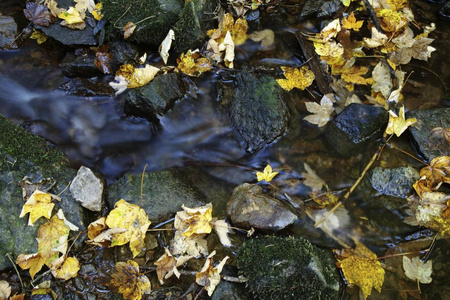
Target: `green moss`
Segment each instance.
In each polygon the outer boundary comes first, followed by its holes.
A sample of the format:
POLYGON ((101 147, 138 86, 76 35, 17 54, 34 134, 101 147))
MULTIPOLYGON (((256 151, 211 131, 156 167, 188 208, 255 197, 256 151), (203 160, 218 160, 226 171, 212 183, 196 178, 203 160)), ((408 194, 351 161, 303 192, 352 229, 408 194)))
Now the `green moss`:
POLYGON ((247 284, 249 288, 258 299, 336 299, 339 287, 337 274, 332 260, 324 251, 314 246, 304 239, 288 238, 271 236, 249 240, 240 248, 237 264, 241 274, 248 279, 247 284))

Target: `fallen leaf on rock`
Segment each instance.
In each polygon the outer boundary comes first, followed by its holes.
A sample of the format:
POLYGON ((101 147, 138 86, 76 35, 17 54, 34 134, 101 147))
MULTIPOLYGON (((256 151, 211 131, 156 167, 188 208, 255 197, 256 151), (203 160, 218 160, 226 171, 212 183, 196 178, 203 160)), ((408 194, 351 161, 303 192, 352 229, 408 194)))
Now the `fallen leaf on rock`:
POLYGON ((203 73, 208 71, 212 69, 212 63, 206 58, 200 56, 198 50, 193 51, 189 50, 186 54, 182 53, 178 59, 177 57, 178 68, 180 71, 190 76, 198 77, 203 73))
POLYGON ((429 182, 432 187, 436 187, 442 183, 450 183, 450 156, 440 156, 432 159, 429 165, 421 169, 420 176, 426 176, 426 178, 429 182))
POLYGON ((130 64, 124 64, 126 65, 121 65, 119 69, 116 73, 116 77, 123 76, 128 82, 127 88, 136 88, 141 87, 145 85, 154 79, 155 75, 159 72, 160 69, 150 65, 146 65, 145 67, 141 68, 135 68, 130 64))
POLYGON ((114 80, 118 82, 110 82, 109 84, 116 92, 115 91, 115 96, 116 96, 124 92, 128 87, 129 82, 128 81, 124 76, 120 75, 119 76, 115 76, 114 80))
POLYGON ((33 280, 35 275, 35 274, 40 271, 43 266, 45 262, 44 258, 42 257, 41 253, 38 252, 38 253, 26 255, 25 254, 21 254, 17 257, 16 262, 16 264, 20 266, 23 270, 29 269, 30 275, 33 280))
POLYGON ((26 18, 36 25, 47 27, 56 20, 54 18, 46 6, 44 5, 33 2, 27 2, 26 5, 26 9, 24 9, 24 14, 26 18))
POLYGON ((75 8, 80 12, 86 13, 84 12, 87 11, 88 11, 92 13, 94 10, 96 5, 95 4, 94 0, 74 0, 75 4, 76 2, 75 8))
POLYGON ((164 62, 165 66, 167 64, 168 56, 169 58, 169 53, 168 53, 171 47, 172 42, 175 38, 174 30, 170 29, 167 35, 159 47, 159 53, 164 62))
POLYGON ((313 124, 315 124, 321 127, 325 125, 332 119, 331 115, 334 111, 333 103, 331 99, 326 94, 321 98, 320 104, 313 102, 305 102, 306 108, 312 115, 307 116, 303 118, 305 120, 313 124))
POLYGON ((293 88, 297 88, 303 90, 312 84, 315 78, 314 73, 306 66, 301 67, 300 69, 287 67, 282 66, 281 68, 286 79, 276 79, 277 83, 284 89, 288 91, 292 90, 293 88))
POLYGON ((259 31, 255 31, 248 35, 248 38, 256 42, 261 42, 261 50, 264 51, 268 51, 273 50, 274 47, 275 49, 275 36, 274 32, 270 29, 266 29, 259 31))
POLYGON ((52 199, 50 194, 46 193, 36 190, 30 197, 24 205, 20 214, 20 218, 24 217, 28 213, 30 212, 28 225, 33 227, 34 222, 41 217, 46 217, 44 218, 50 219, 53 208, 55 204, 50 202, 52 199))
POLYGON ((364 22, 365 21, 356 21, 356 19, 353 12, 346 18, 343 18, 342 21, 342 27, 346 29, 351 29, 355 31, 359 31, 359 30, 362 26, 364 22))
POLYGON ((3 280, 1 280, 0 283, 0 299, 4 299, 4 300, 8 299, 11 293, 11 289, 10 285, 7 281, 3 280))
POLYGON ((422 262, 418 256, 414 257, 415 258, 410 259, 405 255, 403 258, 403 267, 405 274, 408 278, 421 283, 426 284, 432 281, 431 275, 432 271, 432 261, 430 260, 425 263, 422 262))
POLYGON ((111 279, 109 283, 109 287, 114 291, 118 293, 122 294, 124 299, 136 300, 142 299, 142 296, 151 292, 151 284, 148 278, 144 275, 139 272, 139 264, 132 260, 128 260, 127 262, 119 262, 116 264, 114 272, 111 275, 111 279))
POLYGON ((60 8, 58 8, 58 3, 54 0, 44 0, 44 3, 48 8, 53 16, 56 17, 67 10, 60 8))
POLYGON ((32 39, 36 39, 37 43, 40 44, 44 43, 47 39, 48 38, 45 34, 41 32, 36 30, 37 29, 33 29, 33 31, 30 37, 32 39))
POLYGON ((211 232, 212 228, 210 223, 212 220, 212 205, 213 204, 209 203, 203 206, 194 208, 189 208, 182 205, 184 211, 180 211, 176 213, 175 219, 174 226, 176 230, 180 230, 184 236, 189 237, 195 234, 206 234, 211 232))
POLYGON ((70 8, 66 11, 59 14, 58 17, 66 21, 68 25, 70 25, 80 23, 84 23, 83 19, 82 19, 78 10, 73 7, 68 7, 70 8))
POLYGON ((410 126, 416 123, 418 119, 414 118, 405 119, 404 107, 402 106, 399 110, 399 115, 395 114, 393 111, 389 111, 389 120, 388 125, 385 131, 387 133, 386 134, 390 135, 394 134, 398 136, 398 137, 410 126))
POLYGON ((103 8, 103 4, 104 3, 100 2, 96 4, 93 11, 91 12, 94 18, 99 21, 103 18, 103 13, 102 15, 101 11, 103 8))
POLYGON ((264 168, 263 172, 256 172, 257 177, 257 181, 259 182, 265 180, 263 181, 269 182, 279 173, 277 172, 273 172, 270 164, 266 164, 268 165, 264 168))
POLYGON ((220 274, 225 264, 229 257, 227 255, 217 266, 213 267, 212 261, 212 257, 215 253, 214 251, 206 260, 204 265, 201 271, 196 274, 196 283, 200 285, 205 287, 205 289, 211 297, 216 287, 220 282, 220 274))
POLYGON ((340 251, 336 251, 338 263, 337 264, 342 271, 346 280, 350 284, 355 284, 360 287, 365 300, 371 293, 373 288, 380 292, 384 281, 385 272, 377 258, 377 256, 362 244, 356 241, 356 249, 344 249, 340 251))
POLYGON ((301 174, 302 178, 304 178, 303 184, 309 187, 314 191, 321 191, 323 186, 326 185, 325 183, 310 166, 306 163, 304 163, 304 167, 306 172, 302 172, 301 174))
POLYGON ((214 229, 219 238, 220 241, 223 246, 227 247, 231 247, 232 243, 228 235, 228 234, 232 232, 228 223, 224 220, 215 220, 213 223, 214 229))
POLYGON ((54 277, 58 279, 68 280, 77 276, 80 269, 80 265, 78 260, 74 257, 67 257, 64 255, 52 263, 51 270, 54 277))
POLYGON ((134 32, 137 26, 132 22, 127 22, 124 26, 122 30, 123 30, 124 34, 124 38, 126 39, 130 37, 134 32))

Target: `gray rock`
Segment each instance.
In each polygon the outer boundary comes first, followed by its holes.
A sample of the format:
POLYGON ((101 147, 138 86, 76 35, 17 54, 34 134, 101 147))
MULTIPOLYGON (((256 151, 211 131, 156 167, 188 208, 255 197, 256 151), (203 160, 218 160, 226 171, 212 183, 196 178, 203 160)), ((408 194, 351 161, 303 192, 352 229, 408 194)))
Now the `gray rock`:
MULTIPOLYGON (((178 211, 180 211, 183 204, 188 207, 193 207, 200 206, 205 204, 205 196, 192 186, 190 182, 182 172, 175 168, 165 170, 145 173, 144 179, 142 199, 142 207, 148 215, 151 221, 155 224, 161 221, 165 221, 171 217, 178 211)), ((108 203, 112 208, 115 203, 121 199, 133 204, 140 205, 141 199, 141 174, 130 174, 124 176, 116 182, 108 187, 108 203)))
POLYGON ((286 131, 288 123, 288 109, 281 95, 281 89, 272 77, 264 76, 258 77, 246 71, 243 71, 236 76, 236 86, 233 86, 231 92, 226 90, 222 91, 223 95, 230 95, 224 97, 223 101, 229 105, 229 116, 233 129, 239 134, 246 144, 246 150, 250 152, 255 152, 272 142, 286 131))
POLYGON ((169 73, 157 77, 148 84, 142 87, 129 91, 125 97, 124 109, 127 114, 146 118, 150 120, 156 120, 158 115, 160 116, 165 114, 170 108, 172 108, 175 102, 183 97, 185 92, 185 87, 176 73, 169 73))
POLYGON ((247 298, 243 293, 241 290, 241 286, 239 286, 239 284, 222 280, 217 286, 211 298, 211 300, 246 300, 247 298))
POLYGON ((127 39, 131 41, 159 46, 169 31, 175 23, 181 10, 183 1, 177 0, 103 0, 103 7, 104 17, 109 23, 109 29, 107 29, 111 37, 115 34, 123 36, 122 28, 130 21, 137 25, 134 33, 127 39))
POLYGON ((70 191, 75 199, 76 201, 80 202, 82 206, 92 211, 101 211, 102 207, 103 199, 102 200, 104 187, 103 181, 94 174, 89 168, 82 166, 78 171, 76 176, 73 180, 70 186, 70 191))
POLYGON ((419 179, 419 172, 413 168, 408 166, 409 167, 390 168, 392 169, 377 167, 371 170, 369 177, 370 182, 373 188, 381 194, 397 197, 405 198, 410 192, 415 181, 419 179))
POLYGON ((259 185, 244 183, 234 189, 227 206, 227 213, 230 217, 234 225, 247 228, 252 227, 259 229, 270 231, 275 231, 280 230, 291 224, 297 220, 297 216, 285 207, 275 198, 269 195, 262 193, 262 189, 259 185))
MULTIPOLYGON (((22 189, 18 183, 26 175, 31 182, 36 182, 44 178, 52 178, 57 182, 49 192, 55 194, 59 194, 64 190, 75 175, 75 170, 68 168, 68 161, 64 154, 51 148, 43 139, 34 136, 25 130, 15 125, 0 115, 0 162, 0 196, 2 200, 0 204, 0 235, 2 239, 0 245, 0 271, 11 266, 10 261, 5 256, 8 252, 14 260, 19 254, 29 254, 38 252, 36 239, 39 226, 45 221, 41 219, 36 222, 34 226, 27 226, 28 220, 28 214, 23 218, 19 218, 23 204, 22 189)), ((66 192, 60 195, 62 202, 55 201, 54 214, 60 207, 65 213, 66 218, 80 228, 81 232, 85 229, 83 210, 79 204, 71 197, 70 193, 66 192)))
POLYGON ((84 97, 99 96, 112 96, 116 91, 111 87, 107 81, 103 80, 104 78, 100 79, 96 77, 97 78, 74 78, 65 83, 57 88, 64 91, 71 95, 75 95, 84 97))
POLYGON ((0 16, 0 49, 15 49, 19 46, 15 43, 15 40, 17 32, 17 25, 13 18, 9 16, 0 16))
POLYGON ((57 23, 53 23, 55 24, 51 24, 47 27, 35 25, 35 27, 42 31, 46 35, 65 45, 71 46, 76 45, 95 46, 98 42, 95 36, 94 32, 94 28, 87 24, 85 30, 73 30, 62 26, 57 23))
POLYGON ((417 110, 406 112, 406 118, 415 118, 418 120, 416 124, 408 129, 410 132, 417 150, 422 155, 428 160, 430 160, 438 156, 450 155, 450 143, 440 136, 433 134, 432 129, 439 127, 446 129, 450 128, 450 108, 435 108, 431 109, 417 110))
POLYGON ((333 0, 329 1, 326 1, 323 3, 322 4, 318 10, 317 16, 318 18, 325 17, 333 16, 336 12, 342 8, 343 8, 342 2, 339 0, 333 0))
POLYGON ((351 104, 344 109, 328 126, 325 135, 328 141, 338 153, 345 156, 349 156, 360 153, 368 146, 371 141, 373 142, 376 138, 380 138, 388 122, 388 114, 386 110, 380 107, 371 106, 362 104, 351 104))
POLYGON ((62 68, 64 75, 68 77, 91 77, 98 76, 102 75, 101 71, 96 67, 94 63, 95 59, 95 55, 92 53, 85 53, 80 55, 76 55, 70 51, 62 61, 60 65, 62 68))
POLYGON ((237 265, 241 274, 248 279, 246 286, 256 297, 254 298, 267 300, 274 299, 301 299, 305 300, 326 299, 338 299, 339 280, 334 261, 330 258, 331 254, 313 245, 304 239, 284 238, 272 236, 268 236, 261 238, 251 239, 245 242, 239 250, 237 265))
POLYGON ((300 17, 303 18, 309 16, 313 14, 316 14, 324 2, 324 0, 308 0, 303 7, 300 17))

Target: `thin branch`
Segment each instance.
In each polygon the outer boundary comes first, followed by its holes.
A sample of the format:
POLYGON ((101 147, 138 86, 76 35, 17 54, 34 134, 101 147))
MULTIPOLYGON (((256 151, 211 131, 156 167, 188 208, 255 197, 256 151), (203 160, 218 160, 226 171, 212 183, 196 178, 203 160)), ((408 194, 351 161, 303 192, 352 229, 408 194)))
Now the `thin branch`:
POLYGON ((16 264, 12 259, 12 258, 8 252, 5 256, 9 259, 13 266, 19 278, 20 283, 23 291, 24 288, 24 285, 22 279, 18 270, 16 264))

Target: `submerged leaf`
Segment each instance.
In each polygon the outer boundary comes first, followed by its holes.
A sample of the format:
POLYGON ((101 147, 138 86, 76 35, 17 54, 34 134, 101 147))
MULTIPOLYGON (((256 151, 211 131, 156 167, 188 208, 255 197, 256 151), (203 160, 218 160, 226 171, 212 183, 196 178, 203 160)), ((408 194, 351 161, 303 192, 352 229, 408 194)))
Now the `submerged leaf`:
POLYGON ((430 260, 425 263, 422 262, 418 256, 411 259, 410 260, 407 256, 403 256, 403 267, 405 274, 408 278, 421 283, 426 284, 432 281, 431 275, 432 271, 432 261, 430 260))

